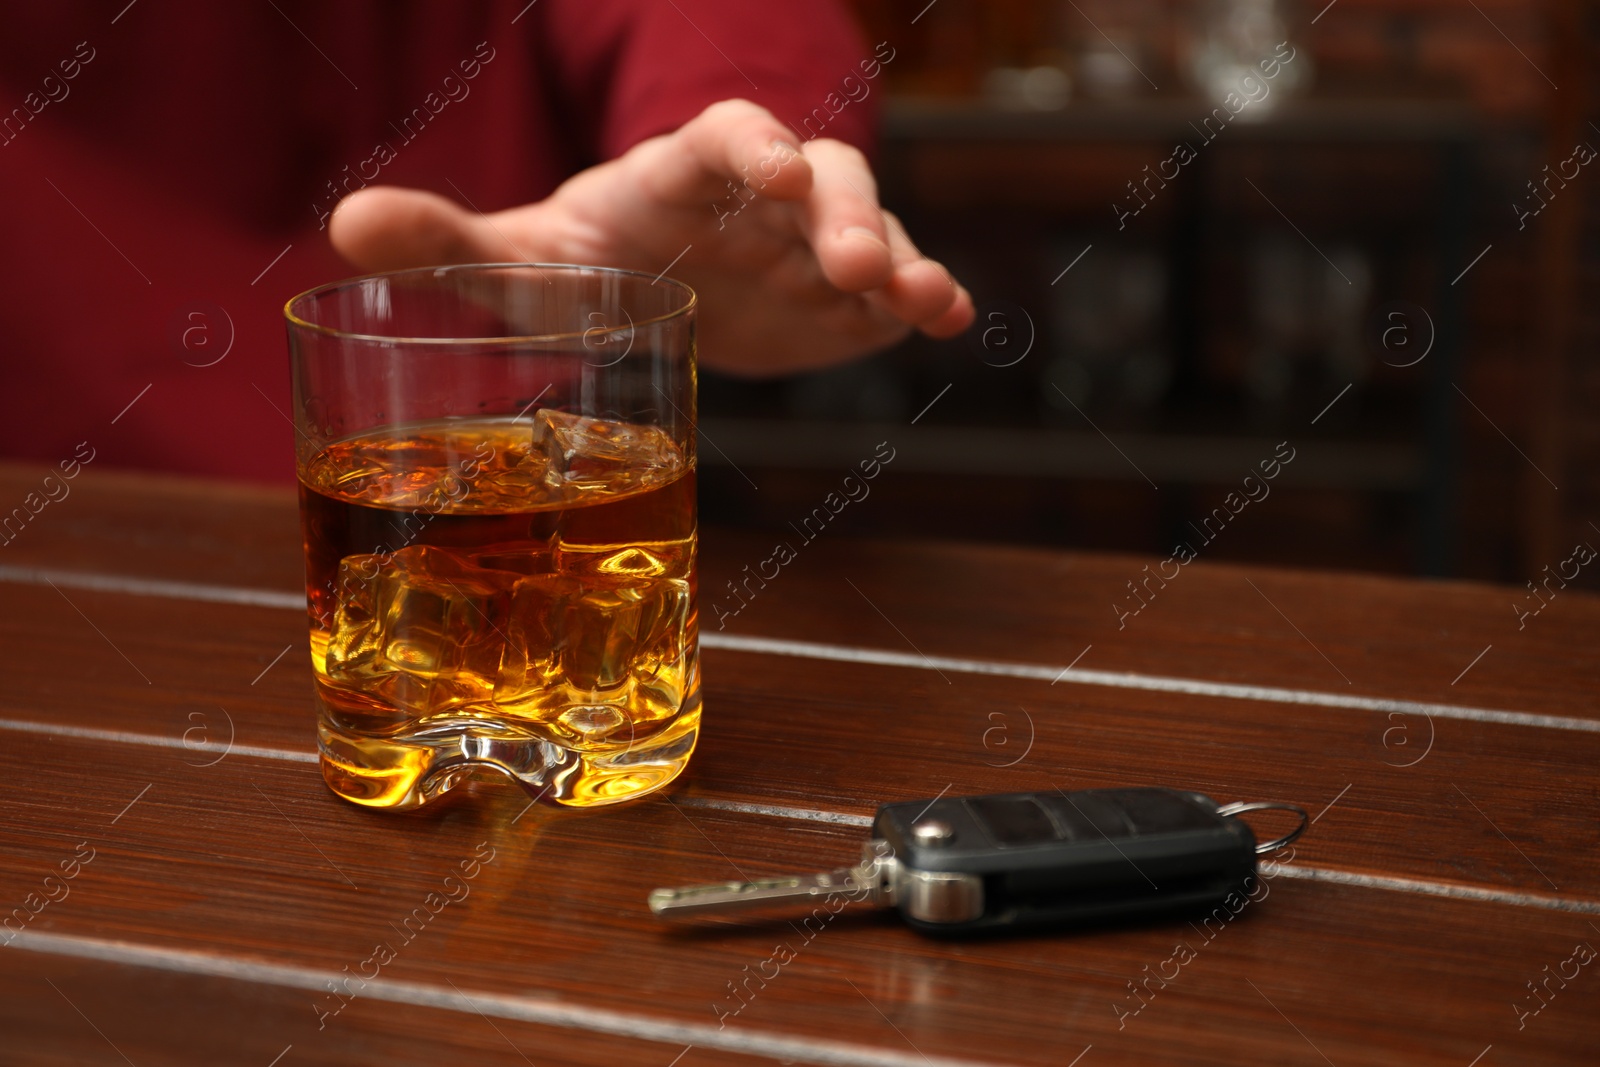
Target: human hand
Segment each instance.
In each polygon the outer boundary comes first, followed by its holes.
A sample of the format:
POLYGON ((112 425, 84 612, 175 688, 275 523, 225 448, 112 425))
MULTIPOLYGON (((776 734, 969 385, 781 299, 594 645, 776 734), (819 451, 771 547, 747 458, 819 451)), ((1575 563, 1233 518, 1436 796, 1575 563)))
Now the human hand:
POLYGON ((840 141, 818 138, 795 150, 791 132, 766 110, 745 100, 715 103, 677 131, 641 142, 620 157, 574 175, 544 201, 482 215, 432 193, 394 187, 369 187, 344 198, 329 222, 334 247, 361 270, 378 271, 448 263, 522 261, 580 263, 670 274, 694 287, 699 297, 699 349, 702 366, 751 377, 840 363, 894 343, 916 328, 935 338, 963 332, 974 318, 971 297, 942 266, 921 256, 895 217, 878 207, 875 181, 861 152, 840 141))

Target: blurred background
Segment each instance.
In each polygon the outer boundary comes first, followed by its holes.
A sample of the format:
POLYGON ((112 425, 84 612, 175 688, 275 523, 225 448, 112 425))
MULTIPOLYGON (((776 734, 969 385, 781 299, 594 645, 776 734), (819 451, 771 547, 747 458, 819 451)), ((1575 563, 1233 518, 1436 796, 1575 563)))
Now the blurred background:
POLYGON ((1600 4, 1446 0, 854 0, 872 42, 892 40, 893 56, 872 86, 885 112, 878 162, 883 198, 924 248, 964 279, 979 305, 979 325, 959 343, 913 340, 868 362, 774 383, 703 376, 702 508, 705 521, 788 532, 884 440, 896 451, 865 503, 845 507, 834 527, 842 531, 1168 554, 1245 479, 1287 441, 1295 460, 1202 551, 1210 558, 1525 582, 1600 536, 1600 477, 1592 462, 1600 429, 1595 307, 1600 168, 1583 166, 1600 142, 1600 4))

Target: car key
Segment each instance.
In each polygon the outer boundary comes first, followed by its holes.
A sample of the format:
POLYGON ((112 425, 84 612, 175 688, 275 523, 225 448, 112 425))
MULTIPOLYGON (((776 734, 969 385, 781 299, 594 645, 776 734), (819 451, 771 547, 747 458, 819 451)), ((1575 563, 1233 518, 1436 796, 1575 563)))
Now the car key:
POLYGON ((1306 811, 1277 801, 1219 804, 1202 794, 1159 788, 1126 788, 1008 794, 895 803, 879 808, 859 865, 816 874, 654 890, 647 899, 652 912, 664 918, 685 918, 824 904, 834 913, 851 901, 895 907, 910 926, 927 933, 961 933, 1083 924, 1165 913, 1198 912, 1250 891, 1258 854, 1287 845, 1308 827, 1306 811), (1301 825, 1285 836, 1260 845, 1239 813, 1267 808, 1297 813, 1301 825))

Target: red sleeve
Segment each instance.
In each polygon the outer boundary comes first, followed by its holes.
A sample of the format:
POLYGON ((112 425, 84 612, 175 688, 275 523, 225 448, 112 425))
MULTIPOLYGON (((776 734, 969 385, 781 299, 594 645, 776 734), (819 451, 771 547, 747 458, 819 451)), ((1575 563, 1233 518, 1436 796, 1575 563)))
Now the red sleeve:
POLYGON ((873 58, 840 0, 809 0, 803 3, 762 0, 542 0, 544 60, 557 81, 551 88, 566 115, 570 134, 596 160, 613 158, 644 138, 671 131, 716 101, 743 97, 764 106, 795 130, 796 144, 817 136, 833 137, 868 149, 876 120, 882 56, 873 58))

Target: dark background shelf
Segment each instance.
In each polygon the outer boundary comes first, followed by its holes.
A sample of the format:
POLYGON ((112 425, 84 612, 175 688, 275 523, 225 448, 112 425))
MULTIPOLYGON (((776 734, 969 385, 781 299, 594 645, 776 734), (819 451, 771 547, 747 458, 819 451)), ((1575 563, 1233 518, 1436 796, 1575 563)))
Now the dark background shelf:
POLYGON ((1248 108, 1207 142, 1195 130, 1213 106, 1186 75, 1186 44, 1210 7, 1189 4, 1093 5, 939 3, 907 30, 920 5, 861 0, 873 40, 892 38, 899 55, 886 69, 878 165, 882 196, 928 253, 948 264, 974 294, 981 320, 965 338, 941 343, 915 337, 875 359, 774 384, 704 379, 706 485, 708 519, 777 531, 807 512, 879 440, 900 450, 870 504, 849 508, 839 521, 860 532, 970 537, 1169 554, 1176 534, 1211 509, 1281 440, 1298 450, 1272 497, 1206 551, 1225 558, 1525 581, 1593 531, 1600 482, 1589 471, 1600 382, 1583 353, 1600 329, 1580 298, 1596 271, 1595 216, 1600 180, 1576 186, 1524 232, 1510 207, 1547 161, 1565 158, 1583 123, 1600 117, 1588 70, 1599 37, 1593 5, 1489 5, 1467 17, 1413 0, 1343 3, 1323 19, 1303 5, 1277 5, 1311 83, 1248 108), (994 97, 994 69, 1060 68, 1073 84, 1065 106, 1031 110, 994 97), (1090 79, 1091 21, 1135 57, 1162 89, 1136 84, 1109 98, 1090 79), (1141 186, 1148 207, 1119 221, 1118 210, 1180 140, 1197 149, 1175 177, 1141 186), (952 523, 949 501, 961 500, 968 515, 952 523))

